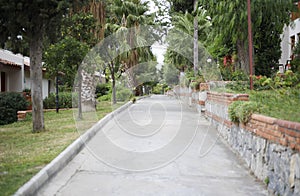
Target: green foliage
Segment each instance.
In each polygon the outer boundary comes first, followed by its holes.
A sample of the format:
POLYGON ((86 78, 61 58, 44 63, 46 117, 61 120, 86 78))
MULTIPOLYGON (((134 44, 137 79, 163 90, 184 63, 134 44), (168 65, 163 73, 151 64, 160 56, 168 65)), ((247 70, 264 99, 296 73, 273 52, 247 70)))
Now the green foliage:
POLYGON ((296 122, 300 122, 299 108, 300 102, 300 93, 299 89, 287 88, 281 88, 277 89, 264 91, 253 91, 249 92, 250 100, 251 101, 256 102, 263 106, 263 109, 260 110, 260 113, 264 115, 272 117, 296 122))
MULTIPOLYGON (((144 2, 132 0, 122 1, 124 0, 116 0, 114 1, 109 1, 107 5, 107 13, 109 17, 106 22, 105 29, 105 36, 113 36, 117 38, 106 43, 99 48, 101 55, 104 59, 102 59, 107 67, 110 76, 112 80, 112 91, 113 103, 116 103, 116 93, 115 86, 117 75, 118 74, 132 68, 142 62, 146 62, 153 59, 153 55, 148 42, 155 42, 157 37, 154 33, 144 35, 144 32, 139 29, 143 25, 149 25, 153 24, 154 18, 153 19, 154 14, 149 14, 148 9, 148 2, 144 2), (119 51, 125 51, 121 55, 119 51), (112 58, 106 58, 108 57, 114 57, 112 58)), ((129 74, 130 80, 139 80, 139 78, 133 78, 138 75, 133 74, 129 74)), ((146 77, 151 77, 151 74, 146 77)), ((144 73, 143 76, 147 76, 144 73)))
POLYGON ((44 55, 44 59, 45 63, 44 65, 47 69, 47 73, 50 77, 54 77, 59 76, 61 83, 67 86, 72 87, 74 83, 75 76, 77 72, 79 66, 87 53, 89 48, 86 44, 81 42, 70 36, 66 36, 66 37, 57 43, 50 46, 47 50, 44 55), (64 73, 59 75, 60 72, 64 73))
POLYGON ((131 90, 127 88, 123 88, 119 89, 117 87, 116 97, 118 102, 119 101, 121 102, 130 100, 130 99, 132 96, 132 92, 131 90))
POLYGON ((169 63, 165 64, 164 64, 162 68, 163 74, 163 78, 165 82, 169 85, 175 85, 179 83, 179 72, 173 64, 167 64, 169 63))
POLYGON ((273 79, 274 83, 274 85, 276 88, 285 87, 291 87, 295 86, 300 82, 300 78, 294 73, 290 70, 287 70, 283 75, 278 73, 273 79))
POLYGON ((264 181, 264 182, 268 187, 269 181, 270 183, 269 177, 266 177, 264 181))
POLYGON ((136 102, 136 97, 133 97, 131 100, 133 104, 136 102))
POLYGON ((228 114, 229 116, 231 121, 235 122, 239 122, 239 118, 237 112, 237 108, 241 107, 242 103, 242 101, 236 101, 232 103, 231 103, 228 109, 228 114))
MULTIPOLYGON (((72 92, 59 92, 59 108, 72 108, 72 92)), ((56 108, 56 104, 55 99, 56 101, 56 95, 55 93, 51 93, 48 97, 44 99, 44 103, 43 104, 45 109, 54 109, 56 108)), ((74 103, 77 103, 75 100, 74 103)))
POLYGON ((267 90, 271 89, 272 83, 273 83, 272 79, 265 76, 255 76, 257 77, 253 77, 253 85, 255 90, 267 90))
POLYGON ((167 84, 163 84, 159 83, 154 87, 153 88, 152 93, 155 94, 163 94, 165 89, 169 86, 165 85, 167 84))
POLYGON ((96 27, 96 21, 93 15, 89 13, 85 13, 81 12, 82 13, 75 13, 68 17, 65 17, 62 22, 63 24, 61 29, 62 33, 61 31, 62 36, 69 36, 77 40, 86 44, 91 47, 92 47, 96 44, 98 40, 97 40, 92 32, 96 29, 96 31, 98 27, 96 27))
MULTIPOLYGON (((236 66, 242 68, 244 72, 249 72, 248 62, 247 41, 248 36, 247 27, 247 1, 209 0, 199 0, 199 4, 205 8, 212 19, 212 26, 210 36, 207 42, 211 53, 217 57, 223 57, 229 54, 237 53, 238 57, 236 66)), ((276 66, 280 57, 280 35, 282 32, 284 25, 290 23, 290 12, 295 9, 292 0, 281 1, 271 1, 259 0, 257 1, 252 1, 251 7, 252 25, 255 59, 255 71, 259 74, 271 76, 272 72, 271 68, 276 66)))
MULTIPOLYGON (((58 113, 54 111, 45 112, 44 115, 47 131, 40 134, 35 134, 31 132, 32 122, 32 118, 31 113, 27 113, 25 121, 19 121, 8 125, 0 126, 0 147, 1 151, 0 156, 1 163, 0 164, 0 184, 1 196, 11 196, 23 185, 28 181, 56 157, 74 141, 81 135, 76 131, 76 127, 72 110, 65 110, 58 113)), ((112 111, 112 107, 110 102, 103 102, 98 104, 96 114, 99 120, 112 111)), ((87 129, 94 124, 85 123, 88 124, 87 129)), ((122 105, 118 104, 117 107, 122 105)))
MULTIPOLYGON (((278 73, 271 78, 270 77, 262 76, 253 76, 253 84, 254 90, 259 90, 257 91, 275 89, 288 88, 292 88, 300 86, 300 75, 296 73, 294 73, 290 70, 288 70, 283 74, 278 73)), ((240 80, 234 81, 233 77, 232 80, 235 82, 231 82, 226 85, 226 88, 232 90, 236 92, 244 92, 249 89, 250 83, 249 85, 249 80, 244 80, 244 75, 245 74, 238 75, 240 74, 236 74, 237 78, 242 78, 243 80, 240 80)))
POLYGON ((249 90, 250 86, 249 81, 235 81, 228 83, 226 86, 226 88, 232 90, 234 92, 246 92, 244 91, 249 90))
POLYGON ((97 98, 98 103, 99 102, 108 101, 112 101, 112 97, 111 94, 106 94, 108 95, 103 95, 97 98))
POLYGON ((220 70, 222 77, 223 80, 228 81, 244 81, 248 80, 248 76, 241 70, 235 70, 235 69, 233 65, 225 65, 227 66, 222 65, 221 67, 220 65, 220 70))
MULTIPOLYGON (((51 0, 47 1, 33 0, 34 1, 17 0, 9 1, 5 0, 1 0, 0 3, 0 41, 1 45, 8 40, 20 42, 20 34, 23 38, 23 40, 29 43, 31 39, 36 38, 35 36, 40 32, 45 32, 44 36, 47 36, 52 42, 57 35, 57 29, 59 28, 61 20, 67 12, 70 5, 71 1, 67 0, 61 0, 57 1, 51 0)), ((8 49, 15 49, 13 47, 8 49)))
POLYGON ((231 103, 228 109, 228 113, 231 120, 231 121, 236 122, 247 123, 253 113, 261 111, 260 110, 260 104, 256 103, 258 102, 248 101, 236 101, 232 103, 231 103))
POLYGON ((0 125, 3 125, 12 123, 17 121, 17 111, 24 110, 26 110, 28 103, 26 100, 21 94, 12 92, 7 92, 9 93, 0 93, 0 125))
POLYGON ((189 78, 191 82, 190 83, 191 88, 196 89, 194 90, 199 90, 200 86, 200 83, 204 83, 205 81, 204 77, 202 76, 204 75, 197 75, 189 78))
POLYGON ((173 64, 175 67, 181 71, 185 71, 192 68, 193 66, 193 50, 194 45, 193 41, 194 27, 194 18, 197 17, 198 23, 198 35, 199 41, 198 39, 199 64, 201 67, 201 60, 206 59, 204 55, 205 51, 203 44, 207 38, 209 31, 211 25, 207 17, 207 13, 204 9, 198 8, 194 16, 189 12, 173 14, 172 21, 173 28, 169 32, 166 40, 168 44, 168 48, 165 54, 165 62, 169 64, 173 64))
POLYGON ((293 87, 297 86, 300 82, 300 78, 298 74, 294 73, 290 70, 288 70, 283 74, 277 73, 277 74, 272 77, 274 78, 269 78, 265 76, 259 76, 253 77, 254 87, 255 90, 265 90, 282 88, 293 87))
POLYGON ((111 85, 108 83, 100 83, 102 84, 97 84, 95 92, 97 98, 102 96, 105 95, 106 95, 111 92, 111 85))
POLYGON ((183 12, 181 13, 187 12, 192 13, 192 12, 194 9, 194 4, 193 6, 194 1, 178 0, 169 0, 169 1, 171 5, 171 12, 183 12))
POLYGON ((291 62, 291 68, 293 72, 300 74, 300 42, 297 42, 297 43, 294 49, 293 53, 295 56, 293 60, 291 62))

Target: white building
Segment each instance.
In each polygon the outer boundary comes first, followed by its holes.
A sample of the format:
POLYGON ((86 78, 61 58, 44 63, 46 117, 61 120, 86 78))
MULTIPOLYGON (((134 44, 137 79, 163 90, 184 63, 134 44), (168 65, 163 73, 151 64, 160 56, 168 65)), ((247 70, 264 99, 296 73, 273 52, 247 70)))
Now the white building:
MULTIPOLYGON (((0 49, 0 92, 21 92, 26 89, 30 89, 31 87, 30 72, 30 61, 29 57, 25 57, 19 54, 14 54, 11 52, 6 50, 0 49)), ((46 78, 45 74, 45 70, 43 70, 43 81, 42 79, 43 85, 43 99, 47 97, 48 96, 50 92, 54 92, 55 88, 54 86, 54 82, 51 80, 46 78)))
MULTIPOLYGON (((289 26, 286 26, 285 25, 283 34, 281 36, 282 41, 281 43, 281 47, 282 53, 280 61, 279 59, 279 64, 281 64, 285 66, 290 63, 288 62, 293 59, 293 50, 295 46, 300 40, 300 15, 297 13, 293 13, 291 16, 291 22, 289 26)), ((300 0, 297 4, 297 5, 300 10, 300 0)))

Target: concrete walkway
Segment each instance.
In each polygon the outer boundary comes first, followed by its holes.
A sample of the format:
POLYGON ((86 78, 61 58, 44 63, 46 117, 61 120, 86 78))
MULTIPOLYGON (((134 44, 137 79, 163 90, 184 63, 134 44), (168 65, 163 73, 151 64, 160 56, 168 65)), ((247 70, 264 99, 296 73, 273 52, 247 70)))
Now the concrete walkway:
POLYGON ((152 96, 152 97, 138 101, 105 125, 76 157, 38 192, 38 195, 70 195, 74 196, 79 195, 97 196, 114 195, 135 196, 154 195, 188 195, 267 195, 266 188, 251 175, 244 165, 222 141, 218 136, 217 132, 203 116, 187 107, 177 100, 163 96, 152 96))

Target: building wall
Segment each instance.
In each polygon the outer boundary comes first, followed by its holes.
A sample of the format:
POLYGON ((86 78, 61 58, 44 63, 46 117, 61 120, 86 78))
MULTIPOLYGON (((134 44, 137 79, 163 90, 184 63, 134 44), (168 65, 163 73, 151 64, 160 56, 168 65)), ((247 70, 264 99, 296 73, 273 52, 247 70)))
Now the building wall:
POLYGON ((25 77, 24 82, 24 89, 31 89, 31 84, 30 75, 29 71, 25 71, 25 75, 24 73, 25 77))
POLYGON ((20 70, 12 72, 9 73, 7 78, 8 82, 8 86, 7 90, 9 91, 16 92, 21 92, 23 89, 22 82, 23 84, 22 77, 22 71, 20 70))
POLYGON ((49 88, 48 85, 48 79, 43 78, 42 83, 43 93, 42 91, 43 98, 44 100, 47 96, 48 97, 49 88))
POLYGON ((285 65, 287 60, 291 59, 290 58, 290 52, 289 47, 290 49, 290 43, 289 28, 290 27, 286 26, 284 27, 284 31, 282 35, 281 36, 282 41, 281 42, 281 50, 282 52, 280 61, 279 59, 279 64, 285 65))
MULTIPOLYGON (((22 55, 18 54, 14 54, 11 52, 6 50, 0 49, 0 59, 2 59, 18 65, 20 65, 21 69, 11 69, 8 65, 1 69, 0 70, 1 72, 5 72, 6 74, 6 91, 18 92, 22 92, 25 89, 31 89, 31 85, 30 72, 29 70, 24 70, 24 64, 28 65, 30 61, 29 57, 23 57, 22 55)), ((49 79, 43 76, 42 84, 43 90, 42 95, 43 93, 43 99, 47 97, 49 93, 50 92, 54 92, 55 90, 54 83, 50 81, 51 86, 49 86, 49 79)))
POLYGON ((0 58, 3 59, 8 60, 6 61, 14 62, 14 63, 19 65, 23 65, 23 56, 20 54, 14 54, 10 51, 5 50, 1 49, 0 50, 0 58))
POLYGON ((282 40, 281 45, 282 53, 281 58, 279 61, 279 63, 285 65, 287 61, 287 60, 291 60, 291 56, 293 53, 291 47, 292 49, 291 42, 291 37, 294 36, 295 38, 295 44, 298 43, 300 34, 300 18, 299 18, 294 21, 288 26, 284 27, 284 31, 282 35, 281 36, 282 40))

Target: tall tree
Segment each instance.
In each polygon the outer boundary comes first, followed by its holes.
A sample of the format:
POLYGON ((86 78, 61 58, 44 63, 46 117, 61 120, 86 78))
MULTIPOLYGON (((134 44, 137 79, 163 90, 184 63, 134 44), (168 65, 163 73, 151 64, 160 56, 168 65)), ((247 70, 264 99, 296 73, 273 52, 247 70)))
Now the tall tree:
MULTIPOLYGON (((173 29, 171 29, 168 38, 167 36, 167 41, 169 46, 167 52, 165 56, 167 60, 167 63, 173 63, 179 70, 183 71, 187 69, 191 69, 193 60, 195 59, 189 58, 193 53, 193 49, 191 45, 192 43, 192 39, 194 35, 194 19, 197 18, 198 29, 197 34, 199 39, 200 45, 204 43, 208 36, 210 26, 210 22, 208 21, 207 16, 205 10, 201 9, 197 9, 197 12, 195 17, 190 13, 186 11, 184 14, 180 13, 174 13, 172 19, 173 29)), ((201 56, 196 59, 200 60, 201 56)), ((202 51, 198 51, 197 54, 200 52, 202 51)), ((198 48, 199 50, 199 45, 198 48)))
MULTIPOLYGON (((249 74, 249 62, 247 34, 247 10, 246 1, 230 1, 222 0, 218 1, 212 0, 199 0, 200 4, 207 10, 212 19, 213 30, 211 36, 210 42, 218 41, 218 46, 214 47, 215 50, 219 47, 228 49, 224 50, 220 52, 225 52, 236 51, 238 58, 237 68, 241 68, 244 72, 249 74)), ((283 28, 284 24, 288 24, 291 10, 293 10, 293 0, 285 0, 287 1, 279 0, 255 0, 251 1, 252 13, 252 25, 254 41, 256 49, 254 49, 257 53, 261 47, 266 43, 270 46, 269 42, 273 43, 273 47, 279 48, 278 39, 274 39, 274 34, 280 34, 283 28), (267 26, 272 28, 261 28, 267 26), (259 37, 263 39, 255 39, 259 37)), ((278 52, 274 52, 277 59, 278 57, 278 52)))
POLYGON ((192 13, 194 9, 195 1, 196 0, 187 0, 189 1, 183 0, 167 0, 170 2, 171 8, 170 8, 171 13, 174 12, 179 12, 183 13, 187 12, 192 13))
MULTIPOLYGON (((114 60, 112 58, 107 65, 109 69, 112 80, 113 103, 116 103, 115 80, 115 76, 116 72, 120 71, 121 66, 124 70, 128 70, 128 77, 130 77, 131 83, 135 85, 133 73, 129 73, 132 71, 131 67, 138 64, 141 59, 153 56, 154 55, 147 55, 151 53, 150 46, 144 47, 139 47, 138 41, 143 41, 142 37, 141 32, 139 28, 143 25, 151 25, 154 19, 152 14, 147 14, 148 8, 147 2, 143 2, 139 0, 117 0, 108 2, 107 9, 107 14, 111 16, 107 19, 106 30, 106 37, 114 33, 117 33, 123 41, 121 45, 130 50, 124 54, 119 54, 119 57, 114 60), (135 47, 138 46, 138 48, 135 47)), ((155 35, 149 35, 150 37, 155 35)))
POLYGON ((29 44, 30 58, 30 69, 32 102, 33 132, 38 132, 44 130, 43 102, 42 95, 42 68, 43 40, 46 35, 52 37, 53 30, 58 26, 62 17, 67 11, 70 1, 66 0, 50 0, 46 1, 34 0, 30 1, 22 0, 0 0, 0 41, 2 44, 9 39, 17 39, 17 37, 21 36, 27 39, 29 44))

